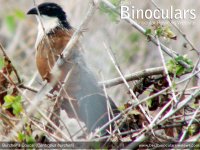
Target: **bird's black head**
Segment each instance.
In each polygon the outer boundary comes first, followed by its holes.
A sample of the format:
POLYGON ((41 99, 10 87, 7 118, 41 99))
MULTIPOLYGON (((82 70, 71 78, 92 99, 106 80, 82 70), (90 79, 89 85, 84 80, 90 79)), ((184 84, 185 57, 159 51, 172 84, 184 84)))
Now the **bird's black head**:
POLYGON ((54 3, 46 2, 47 3, 43 3, 39 5, 38 4, 38 11, 37 12, 37 8, 33 8, 28 11, 27 14, 30 15, 37 15, 39 16, 38 12, 39 10, 39 12, 41 16, 56 17, 58 18, 61 24, 62 25, 67 28, 70 29, 68 28, 72 28, 71 27, 68 22, 67 19, 66 13, 63 10, 58 4, 54 3))

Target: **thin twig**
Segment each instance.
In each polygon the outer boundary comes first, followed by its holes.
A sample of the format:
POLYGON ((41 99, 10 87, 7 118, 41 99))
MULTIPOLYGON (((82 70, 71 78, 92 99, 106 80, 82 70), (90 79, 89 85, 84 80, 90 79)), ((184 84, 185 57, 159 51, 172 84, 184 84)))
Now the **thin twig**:
MULTIPOLYGON (((140 140, 144 141, 148 139, 149 135, 146 134, 148 133, 158 124, 164 123, 169 117, 173 115, 182 108, 193 99, 198 96, 200 95, 200 90, 196 90, 195 92, 191 94, 191 95, 181 102, 179 103, 176 109, 172 109, 163 117, 158 121, 157 121, 155 125, 155 123, 151 124, 146 127, 145 127, 136 135, 137 137, 138 138, 127 147, 131 148, 129 147, 133 148, 138 146, 140 144, 136 142, 139 140, 140 140)), ((165 108, 161 109, 164 110, 169 106, 172 101, 172 100, 165 105, 165 108)))
MULTIPOLYGON (((199 51, 187 37, 186 34, 182 33, 184 32, 182 31, 181 30, 172 20, 173 19, 167 19, 170 23, 181 35, 190 46, 191 46, 192 50, 196 50, 195 51, 197 54, 198 56, 200 54, 199 51)), ((151 0, 151 1, 156 8, 160 11, 161 11, 161 9, 156 3, 154 0, 151 0)))
MULTIPOLYGON (((107 101, 107 107, 109 108, 107 108, 109 115, 109 122, 111 119, 112 118, 114 117, 114 115, 111 105, 110 106, 109 96, 108 96, 105 84, 103 84, 103 88, 107 101), (110 113, 110 111, 112 116, 111 118, 110 113)), ((120 134, 120 130, 115 121, 114 123, 115 125, 117 129, 116 129, 118 133, 119 134, 120 134)), ((110 135, 111 133, 110 137, 111 137, 113 132, 112 129, 112 124, 110 124, 110 135)), ((104 80, 104 77, 101 72, 102 79, 104 80)))
POLYGON ((64 139, 62 139, 59 137, 47 131, 41 127, 39 126, 41 125, 39 125, 34 121, 31 119, 29 118, 31 117, 28 118, 31 122, 32 123, 40 130, 48 135, 49 135, 54 138, 58 141, 61 142, 59 141, 64 141, 64 139))
MULTIPOLYGON (((23 96, 23 92, 19 89, 18 90, 22 95, 30 104, 28 108, 27 109, 27 114, 31 115, 32 113, 36 111, 40 113, 44 119, 48 121, 48 123, 50 123, 52 127, 53 127, 66 139, 64 140, 70 141, 69 137, 65 135, 65 133, 52 122, 41 110, 37 107, 44 96, 46 91, 42 89, 47 89, 44 87, 48 85, 44 85, 41 89, 41 93, 39 92, 35 97, 33 100, 31 100, 27 97, 24 94, 23 96)), ((16 123, 15 129, 11 130, 13 131, 9 133, 7 137, 10 139, 13 139, 16 133, 22 129, 24 122, 23 124, 23 120, 21 121, 17 124, 16 123)))
POLYGON ((163 118, 162 116, 162 120, 161 118, 158 123, 160 123, 167 119, 168 118, 173 115, 178 111, 188 104, 189 102, 193 100, 198 96, 200 95, 200 89, 196 90, 189 96, 183 100, 178 104, 176 109, 173 109, 168 112, 163 118))
POLYGON ((19 85, 21 82, 21 80, 18 73, 16 69, 13 65, 11 61, 11 60, 6 53, 4 48, 0 42, 0 48, 5 58, 11 63, 12 67, 13 70, 17 78, 18 82, 19 85))
MULTIPOLYGON (((70 40, 66 46, 67 47, 63 50, 62 55, 65 58, 59 58, 52 69, 52 74, 57 74, 58 66, 56 65, 60 63, 56 63, 62 61, 59 59, 64 59, 74 50, 73 47, 78 41, 82 33, 82 29, 88 24, 91 19, 93 14, 94 14, 96 3, 92 1, 91 0, 90 6, 85 17, 78 28, 74 33, 70 40)), ((40 90, 40 94, 36 94, 40 96, 41 97, 37 97, 41 99, 43 96, 44 98, 45 93, 51 90, 50 89, 48 86, 43 86, 45 87, 40 90)), ((36 4, 34 0, 34 4, 35 4, 37 9, 38 9, 36 4)), ((57 82, 55 81, 54 83, 50 83, 53 85, 57 82)))
MULTIPOLYGON (((104 83, 103 86, 103 90, 106 98, 107 106, 108 118, 110 122, 111 118, 113 118, 114 114, 113 115, 113 111, 110 105, 109 99, 105 85, 104 83)), ((112 133, 112 128, 110 123, 109 129, 110 131, 108 132, 112 133)), ((104 81, 104 77, 102 73, 100 72, 101 77, 104 81)))
POLYGON ((158 48, 161 58, 165 73, 167 77, 167 79, 168 83, 170 88, 171 86, 172 96, 175 103, 175 105, 178 101, 177 100, 177 96, 176 98, 175 92, 173 87, 172 82, 170 78, 169 74, 165 61, 164 56, 162 52, 159 38, 156 36, 157 41, 158 45, 158 48))
MULTIPOLYGON (((121 70, 120 69, 119 65, 117 64, 116 60, 113 55, 111 49, 109 48, 104 44, 106 50, 111 60, 114 65, 120 76, 124 82, 129 91, 136 101, 136 102, 140 102, 139 101, 137 97, 126 80, 124 77, 124 76, 121 70)), ((151 118, 149 116, 142 106, 143 105, 138 105, 144 115, 148 121, 149 122, 151 122, 151 118)))
POLYGON ((189 123, 186 129, 183 133, 179 141, 180 142, 182 142, 184 139, 189 129, 194 121, 196 117, 198 112, 199 112, 200 108, 200 105, 196 110, 189 123))
MULTIPOLYGON (((131 18, 129 17, 124 19, 126 20, 124 21, 127 21, 129 23, 136 29, 141 33, 146 36, 146 30, 131 18)), ((170 57, 175 58, 178 56, 179 56, 179 55, 167 47, 163 44, 161 42, 160 46, 163 51, 170 56, 170 57)), ((118 10, 116 6, 115 6, 110 2, 107 0, 101 0, 104 4, 114 12, 118 14, 118 15, 122 15, 121 14, 118 10)), ((190 68, 191 66, 186 63, 182 60, 177 62, 185 68, 190 68)), ((149 40, 155 44, 157 46, 158 44, 156 39, 152 36, 148 36, 149 40)))
MULTIPOLYGON (((164 73, 164 71, 163 67, 154 67, 156 68, 152 68, 144 69, 144 70, 129 74, 124 76, 124 77, 126 80, 128 82, 136 80, 141 80, 139 79, 155 75, 163 75, 164 73)), ((119 84, 123 84, 124 83, 121 77, 117 77, 117 78, 106 80, 98 82, 99 86, 103 87, 104 84, 106 88, 108 88, 119 85, 119 84)), ((23 84, 18 86, 20 87, 19 88, 27 89, 28 90, 32 92, 37 93, 39 92, 39 90, 33 87, 27 86, 23 84)), ((46 95, 51 97, 54 96, 50 93, 49 93, 46 95)))
POLYGON ((133 140, 135 141, 133 142, 126 147, 125 149, 137 149, 138 145, 141 145, 139 144, 149 139, 150 137, 150 135, 145 134, 147 135, 143 134, 139 136, 135 139, 137 140, 133 140))
MULTIPOLYGON (((112 123, 118 119, 131 110, 135 107, 139 106, 138 105, 143 103, 149 100, 150 99, 152 99, 162 94, 171 88, 168 87, 150 96, 145 98, 142 100, 140 100, 140 102, 132 104, 130 107, 125 110, 121 112, 111 120, 107 123, 104 125, 99 129, 100 131, 104 129, 112 123)), ((188 78, 184 79, 183 80, 176 83, 177 84, 182 84, 180 83, 184 82, 188 80, 188 78)), ((189 78, 191 78, 191 76, 195 76, 198 72, 196 72, 190 76, 189 78)), ((145 129, 142 131, 140 132, 143 132, 145 131, 145 129)))
POLYGON ((68 56, 72 53, 73 49, 73 46, 77 44, 75 43, 78 43, 78 41, 82 34, 83 29, 85 29, 85 28, 88 24, 92 18, 93 14, 94 15, 96 9, 96 5, 97 6, 99 2, 98 1, 96 2, 93 0, 90 1, 90 5, 89 7, 86 15, 81 23, 77 29, 74 33, 70 40, 66 46, 63 52, 62 53, 64 57, 64 58, 68 56))
MULTIPOLYGON (((34 5, 36 9, 37 13, 39 17, 37 18, 39 18, 39 22, 41 25, 44 36, 44 41, 45 39, 46 43, 50 49, 50 52, 52 56, 54 62, 56 62, 56 57, 55 59, 54 51, 51 45, 51 43, 48 37, 43 24, 40 12, 38 8, 38 5, 37 5, 35 0, 33 0, 34 5)), ((55 78, 54 81, 51 82, 52 87, 53 86, 57 83, 56 82, 60 85, 61 88, 62 86, 61 90, 63 88, 62 84, 62 82, 61 84, 59 80, 58 82, 55 78)), ((50 59, 48 58, 47 57, 48 63, 49 68, 53 69, 52 68, 50 64, 50 59)), ((51 90, 49 89, 51 88, 45 88, 42 90, 47 91, 51 90)), ((59 94, 57 97, 57 102, 58 100, 59 94)), ((41 92, 40 90, 39 92, 41 92)), ((44 93, 46 93, 45 91, 44 93)), ((59 122, 58 123, 59 125, 59 122)))
MULTIPOLYGON (((184 87, 179 97, 180 101, 182 99, 185 92, 189 84, 192 79, 192 77, 188 79, 188 80, 183 87, 184 87)), ((196 70, 200 70, 198 68, 198 66, 200 62, 200 58, 198 58, 198 59, 191 73, 191 74, 195 73, 196 70)))

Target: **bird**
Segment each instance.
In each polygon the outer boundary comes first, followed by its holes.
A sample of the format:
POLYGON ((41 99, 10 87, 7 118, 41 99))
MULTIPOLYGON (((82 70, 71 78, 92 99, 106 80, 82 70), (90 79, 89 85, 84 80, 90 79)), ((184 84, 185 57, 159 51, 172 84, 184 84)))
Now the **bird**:
MULTIPOLYGON (((79 119, 85 123, 88 133, 93 132, 97 129, 101 127, 108 122, 109 122, 110 112, 108 109, 108 104, 110 104, 110 108, 117 113, 117 107, 113 101, 110 97, 106 97, 102 88, 98 85, 98 81, 94 74, 88 66, 86 61, 83 56, 83 52, 79 42, 74 45, 72 53, 68 55, 60 65, 60 71, 61 73, 58 77, 58 79, 51 92, 59 91, 63 83, 64 85, 61 94, 64 99, 61 105, 61 109, 65 110, 69 117, 79 119), (66 77, 67 75, 67 82, 63 82, 66 77), (72 106, 70 105, 70 101, 74 105, 72 106), (73 107, 75 108, 75 113, 74 111, 73 107), (77 113, 78 118, 76 116, 77 113)), ((74 29, 68 21, 67 16, 65 12, 61 6, 55 3, 50 2, 46 2, 40 4, 37 6, 30 9, 27 13, 27 15, 35 15, 37 19, 38 25, 38 32, 35 45, 36 53, 35 57, 37 69, 43 80, 45 80, 49 83, 53 82, 56 77, 51 73, 51 71, 57 60, 62 57, 62 53, 64 49, 74 33, 74 29)))

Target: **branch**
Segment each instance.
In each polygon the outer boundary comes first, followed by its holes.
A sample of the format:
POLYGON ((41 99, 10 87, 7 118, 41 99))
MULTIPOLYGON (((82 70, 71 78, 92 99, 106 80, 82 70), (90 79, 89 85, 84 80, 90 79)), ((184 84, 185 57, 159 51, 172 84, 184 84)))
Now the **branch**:
MULTIPOLYGON (((129 23, 136 29, 141 33, 146 36, 145 31, 146 33, 146 29, 145 29, 132 19, 130 18, 125 18, 125 21, 129 23)), ((177 53, 167 47, 163 44, 161 42, 160 46, 163 51, 170 56, 170 57, 175 58, 180 55, 177 54, 177 53)), ((104 4, 114 12, 118 14, 118 15, 122 15, 121 14, 114 5, 107 0, 101 0, 104 4)), ((158 43, 156 39, 154 39, 156 38, 152 36, 148 36, 148 39, 157 46, 158 46, 158 43)), ((182 60, 177 62, 185 68, 190 68, 190 65, 189 65, 183 61, 182 60)))
MULTIPOLYGON (((158 125, 153 129, 156 131, 163 129, 165 129, 179 127, 187 126, 188 124, 187 122, 183 121, 182 121, 179 123, 167 125, 158 125)), ((136 129, 134 130, 130 130, 122 132, 119 134, 116 135, 125 136, 130 135, 134 133, 136 133, 142 130, 140 129, 136 129)), ((100 141, 110 138, 110 135, 105 135, 107 136, 98 137, 93 140, 96 140, 100 141)), ((191 124, 199 124, 199 120, 193 120, 195 121, 191 124)))
MULTIPOLYGON (((32 99, 30 99, 24 95, 23 96, 23 92, 18 89, 18 90, 22 95, 28 102, 30 104, 26 110, 26 112, 27 116, 31 116, 31 114, 35 113, 37 111, 47 122, 51 124, 52 127, 62 135, 65 140, 70 141, 70 138, 58 127, 42 112, 38 106, 43 99, 42 99, 45 94, 46 91, 44 90, 46 86, 48 86, 47 84, 43 86, 40 91, 42 92, 38 92, 34 98, 32 99)), ((24 121, 22 119, 21 121, 17 123, 12 131, 13 132, 10 132, 7 136, 7 140, 14 139, 14 138, 19 131, 23 128, 24 121)))
MULTIPOLYGON (((18 87, 23 89, 28 90, 34 93, 37 93, 41 90, 37 89, 36 89, 32 87, 28 86, 21 84, 23 85, 19 85, 18 87)), ((50 93, 47 93, 46 96, 52 98, 54 95, 50 93)))
MULTIPOLYGON (((124 76, 124 77, 126 80, 128 82, 136 80, 140 80, 142 78, 149 77, 147 76, 160 75, 164 75, 164 71, 163 67, 154 67, 156 68, 152 68, 144 69, 144 70, 129 74, 124 76)), ((106 88, 109 88, 117 85, 122 84, 124 83, 122 79, 120 78, 122 77, 118 77, 116 78, 107 80, 98 82, 99 86, 103 87, 104 84, 106 88)), ((29 86, 23 85, 19 85, 19 88, 27 89, 28 90, 35 93, 39 92, 39 90, 29 86)), ((53 95, 49 93, 48 92, 47 96, 52 97, 53 95)))
POLYGON ((133 140, 135 141, 133 142, 126 147, 126 149, 137 149, 138 148, 138 144, 139 145, 143 142, 149 139, 150 137, 150 135, 147 135, 143 134, 139 136, 135 139, 137 140, 133 140))
MULTIPOLYGON (((88 24, 92 18, 92 17, 94 14, 96 9, 95 9, 98 4, 98 0, 96 3, 95 0, 91 0, 90 5, 88 9, 87 13, 80 25, 74 33, 70 40, 66 46, 63 52, 62 53, 64 57, 65 58, 72 53, 73 49, 71 48, 77 43, 79 39, 82 34, 83 29, 85 29, 85 28, 88 24)), ((58 59, 57 63, 59 61, 58 59)))
MULTIPOLYGON (((104 45, 107 52, 110 58, 110 59, 115 67, 117 71, 122 79, 124 83, 128 89, 129 91, 136 101, 136 102, 140 102, 139 101, 137 97, 126 80, 124 77, 124 76, 119 66, 116 61, 116 59, 115 59, 111 49, 109 48, 105 45, 104 45)), ((151 119, 141 104, 138 105, 141 111, 148 121, 149 122, 151 122, 151 119)))
POLYGON ((9 61, 16 76, 19 84, 20 82, 21 84, 21 80, 18 73, 16 69, 13 65, 11 61, 11 60, 6 53, 4 48, 3 47, 1 43, 0 44, 0 48, 2 52, 4 57, 9 61))
MULTIPOLYGON (((153 128, 157 126, 159 124, 164 123, 167 119, 168 118, 173 115, 182 108, 193 99, 200 95, 200 90, 196 90, 196 91, 184 100, 181 102, 179 104, 176 109, 174 109, 170 110, 167 114, 158 121, 156 123, 157 118, 154 119, 151 124, 146 127, 143 128, 137 135, 136 141, 135 139, 127 148, 131 148, 131 149, 138 146, 141 142, 138 143, 137 141, 146 141, 149 137, 149 132, 151 132, 153 128)), ((157 116, 160 116, 164 110, 166 110, 167 107, 171 104, 172 100, 171 101, 167 103, 159 113, 157 116)), ((197 111, 198 112, 197 110, 193 117, 196 116, 197 111)), ((192 120, 191 123, 193 123, 192 120)))
POLYGON ((157 35, 156 37, 158 45, 158 49, 160 54, 164 69, 165 73, 167 77, 167 82, 168 80, 169 87, 171 87, 172 95, 175 103, 179 102, 178 101, 176 96, 175 93, 172 82, 169 75, 169 71, 168 71, 164 56, 161 49, 160 41, 157 35))
POLYGON ((178 104, 176 109, 173 109, 169 111, 168 112, 163 118, 159 120, 158 124, 162 122, 168 118, 173 115, 178 111, 188 104, 188 103, 200 95, 200 89, 197 90, 193 92, 195 93, 193 93, 178 104))
MULTIPOLYGON (((191 46, 192 50, 196 50, 195 51, 197 54, 198 56, 200 54, 199 51, 187 37, 185 33, 184 34, 182 30, 181 32, 181 29, 171 20, 173 19, 168 19, 168 20, 173 27, 178 31, 188 44, 191 46)), ((152 4, 160 11, 161 11, 160 7, 158 6, 154 0, 151 0, 152 4)))
MULTIPOLYGON (((187 79, 189 80, 186 82, 186 84, 182 87, 184 87, 179 97, 179 99, 182 99, 187 88, 189 84, 192 79, 192 77, 187 79)), ((197 71, 195 70, 199 71, 198 66, 200 62, 200 58, 199 57, 191 73, 192 74, 193 74, 197 71)))
MULTIPOLYGON (((139 79, 154 75, 164 75, 164 71, 163 67, 157 67, 155 68, 151 68, 147 69, 134 73, 127 75, 124 76, 124 77, 128 83, 129 82, 135 80, 141 80, 139 79)), ((107 88, 115 86, 121 84, 125 83, 124 82, 121 77, 118 77, 116 78, 104 81, 99 82, 100 87, 101 86, 105 85, 107 88)))
MULTIPOLYGON (((122 111, 111 120, 100 128, 99 130, 103 130, 104 129, 112 123, 121 117, 125 114, 132 110, 133 108, 138 106, 138 105, 143 103, 158 96, 162 94, 168 90, 170 90, 170 87, 168 87, 150 96, 143 99, 138 102, 133 104, 128 108, 123 111, 122 111)), ((188 80, 188 78, 192 78, 190 77, 194 76, 200 72, 200 71, 194 73, 193 74, 186 78, 174 84, 180 84, 188 80)), ((143 133, 145 130, 148 131, 150 130, 146 128, 146 129, 143 129, 143 133)))
POLYGON ((180 142, 182 142, 184 139, 189 129, 189 126, 190 128, 192 124, 195 120, 198 113, 200 109, 200 105, 197 110, 196 108, 196 110, 189 123, 186 130, 185 129, 179 141, 180 142))
MULTIPOLYGON (((50 119, 46 117, 42 111, 38 108, 38 106, 41 101, 45 96, 51 89, 51 85, 47 84, 45 85, 44 85, 32 100, 29 100, 24 94, 24 96, 28 101, 30 104, 30 105, 27 109, 27 114, 29 114, 29 115, 36 111, 40 113, 46 121, 47 120, 66 140, 70 140, 69 137, 64 134, 50 119)), ((65 57, 73 51, 72 47, 75 45, 80 37, 81 33, 81 30, 88 24, 92 17, 91 17, 94 13, 96 6, 94 2, 91 2, 91 3, 86 16, 83 20, 77 31, 75 32, 70 40, 67 45, 64 51, 63 52, 63 56, 65 57)), ((15 127, 15 130, 12 130, 14 131, 8 134, 8 138, 10 139, 14 138, 15 134, 16 133, 20 130, 21 130, 23 126, 23 122, 19 122, 15 127)), ((56 61, 58 62, 61 61, 60 58, 56 61)), ((53 68, 57 66, 58 63, 56 63, 53 68)), ((52 73, 54 73, 53 71, 52 73)), ((54 69, 53 70, 54 72, 54 69)))

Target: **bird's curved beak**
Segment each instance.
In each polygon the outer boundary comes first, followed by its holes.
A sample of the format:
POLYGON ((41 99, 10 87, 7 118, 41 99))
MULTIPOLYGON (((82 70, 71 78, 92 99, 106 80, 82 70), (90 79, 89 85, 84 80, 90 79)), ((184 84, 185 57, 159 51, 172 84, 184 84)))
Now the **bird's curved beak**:
POLYGON ((27 13, 27 15, 37 15, 38 14, 36 8, 34 8, 30 9, 27 13))

